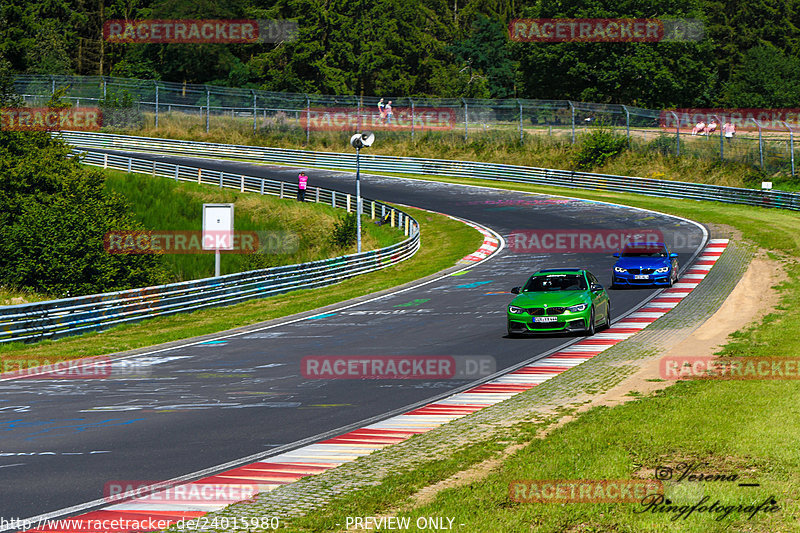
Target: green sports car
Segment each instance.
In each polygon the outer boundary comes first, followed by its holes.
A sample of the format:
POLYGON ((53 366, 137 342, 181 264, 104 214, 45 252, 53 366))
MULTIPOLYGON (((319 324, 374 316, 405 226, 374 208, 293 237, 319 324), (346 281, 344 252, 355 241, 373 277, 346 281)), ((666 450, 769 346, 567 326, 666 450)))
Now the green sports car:
POLYGON ((512 294, 518 294, 507 308, 508 334, 512 337, 525 333, 581 332, 592 336, 598 328, 610 327, 611 314, 608 294, 593 274, 583 269, 546 269, 537 272, 531 276, 523 288, 516 287, 511 290, 512 294))

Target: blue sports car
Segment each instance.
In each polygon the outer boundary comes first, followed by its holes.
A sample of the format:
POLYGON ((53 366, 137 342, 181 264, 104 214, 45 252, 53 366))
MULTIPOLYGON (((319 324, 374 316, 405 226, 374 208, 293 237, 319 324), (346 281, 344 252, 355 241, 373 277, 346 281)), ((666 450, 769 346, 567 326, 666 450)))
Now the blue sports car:
POLYGON ((618 259, 613 268, 611 288, 617 288, 631 286, 653 285, 658 286, 671 286, 677 280, 679 267, 676 253, 670 253, 665 243, 631 243, 625 246, 621 253, 612 254, 618 259))

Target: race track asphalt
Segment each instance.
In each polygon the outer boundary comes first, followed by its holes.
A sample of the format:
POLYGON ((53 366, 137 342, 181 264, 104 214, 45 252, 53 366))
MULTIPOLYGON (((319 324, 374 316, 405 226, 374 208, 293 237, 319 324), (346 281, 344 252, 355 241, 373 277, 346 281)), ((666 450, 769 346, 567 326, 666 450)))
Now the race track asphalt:
MULTIPOLYGON (((488 261, 468 268, 467 272, 341 310, 209 343, 188 345, 126 359, 114 365, 116 376, 107 379, 37 380, 29 379, 0 381, 0 471, 3 478, 0 517, 32 517, 101 498, 108 483, 121 480, 167 480, 253 454, 274 450, 320 434, 342 429, 468 385, 473 379, 434 378, 414 380, 362 379, 316 379, 303 377, 301 359, 308 356, 467 356, 491 362, 498 370, 532 359, 574 338, 566 336, 507 339, 505 309, 512 296, 507 292, 539 268, 566 266, 586 267, 607 284, 613 259, 609 253, 520 253, 507 247, 488 261)), ((481 223, 508 239, 515 230, 577 230, 597 233, 606 230, 656 229, 662 231, 684 265, 703 244, 703 231, 695 224, 669 216, 596 202, 422 181, 364 175, 362 181, 363 196, 442 212, 481 223)), ((295 182, 298 169, 203 159, 201 166, 295 182)), ((306 169, 312 185, 353 193, 354 174, 306 169)), ((609 291, 615 318, 636 307, 656 291, 651 289, 609 291)), ((136 154, 140 157, 200 166, 197 159, 136 154)), ((436 242, 423 242, 423 246, 436 247, 436 242)))

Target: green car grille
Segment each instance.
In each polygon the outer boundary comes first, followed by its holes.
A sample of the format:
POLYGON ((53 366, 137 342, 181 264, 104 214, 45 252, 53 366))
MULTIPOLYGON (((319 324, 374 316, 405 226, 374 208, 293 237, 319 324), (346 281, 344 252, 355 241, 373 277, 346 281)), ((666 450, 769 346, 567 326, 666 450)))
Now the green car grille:
POLYGON ((527 313, 533 316, 542 316, 546 315, 550 316, 563 314, 567 308, 563 307, 551 307, 549 308, 530 308, 526 309, 527 313))

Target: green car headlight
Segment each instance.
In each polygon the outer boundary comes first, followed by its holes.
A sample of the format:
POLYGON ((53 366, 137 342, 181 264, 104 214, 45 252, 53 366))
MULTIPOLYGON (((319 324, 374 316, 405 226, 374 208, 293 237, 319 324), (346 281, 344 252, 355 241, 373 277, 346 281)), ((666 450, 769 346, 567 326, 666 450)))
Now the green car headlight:
POLYGON ((670 267, 663 267, 655 270, 655 273, 665 273, 669 271, 670 269, 670 267))
POLYGON ((509 313, 514 314, 521 314, 525 313, 525 309, 513 305, 508 308, 509 313))
POLYGON ((567 308, 568 311, 573 312, 579 312, 583 311, 587 308, 587 304, 583 303, 582 304, 578 304, 567 308))
POLYGON ((620 273, 627 273, 627 269, 626 269, 619 267, 614 267, 614 271, 620 273))

